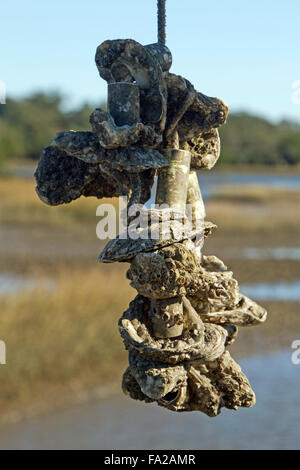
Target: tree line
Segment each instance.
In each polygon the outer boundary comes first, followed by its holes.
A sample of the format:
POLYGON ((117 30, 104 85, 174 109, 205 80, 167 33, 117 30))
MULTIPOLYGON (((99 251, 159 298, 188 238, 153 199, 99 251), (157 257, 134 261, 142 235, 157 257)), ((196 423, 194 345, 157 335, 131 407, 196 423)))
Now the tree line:
MULTIPOLYGON (((63 107, 63 97, 57 94, 36 93, 28 97, 21 99, 7 99, 6 105, 0 105, 0 164, 12 158, 38 159, 42 148, 48 145, 52 140, 56 132, 70 129, 77 130, 89 130, 89 116, 94 108, 86 104, 72 111, 66 111, 63 107)), ((272 123, 265 119, 242 112, 230 114, 226 125, 220 129, 222 151, 220 163, 227 165, 249 164, 264 165, 295 165, 300 163, 300 124, 287 121, 283 121, 279 123, 272 123)), ((98 105, 103 107, 103 102, 98 105)))

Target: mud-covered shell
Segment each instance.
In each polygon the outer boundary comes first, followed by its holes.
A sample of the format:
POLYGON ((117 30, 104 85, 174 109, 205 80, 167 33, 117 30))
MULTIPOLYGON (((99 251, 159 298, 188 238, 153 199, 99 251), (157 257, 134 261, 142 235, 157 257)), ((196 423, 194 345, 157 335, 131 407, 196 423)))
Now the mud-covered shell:
POLYGON ((103 198, 125 196, 130 196, 130 202, 135 202, 138 204, 143 204, 149 199, 156 172, 152 169, 141 171, 137 173, 128 172, 124 170, 120 171, 109 165, 88 163, 79 158, 70 156, 66 152, 55 146, 50 146, 44 149, 35 174, 35 178, 37 183, 36 191, 41 200, 47 204, 52 206, 68 203, 82 196, 88 197, 93 196, 99 199, 103 198))
POLYGON ((143 123, 155 125, 156 130, 164 131, 166 116, 167 91, 163 73, 160 65, 152 53, 139 43, 131 39, 121 39, 119 40, 108 40, 104 42, 97 48, 95 60, 101 77, 109 83, 122 82, 136 83, 140 87, 141 93, 141 118, 143 123))
POLYGON ((214 312, 234 309, 240 300, 240 296, 238 282, 234 279, 232 271, 229 271, 222 261, 215 257, 206 257, 204 256, 196 274, 197 285, 198 287, 196 292, 191 294, 188 293, 187 295, 192 305, 199 315, 214 312))
POLYGON ((68 156, 63 150, 53 146, 49 146, 44 149, 35 174, 35 178, 37 183, 36 191, 41 200, 47 204, 53 206, 70 202, 82 196, 93 196, 98 198, 109 197, 117 197, 125 194, 117 184, 110 178, 101 172, 99 165, 93 164, 88 164, 77 158, 68 156))
POLYGON ((199 135, 195 137, 190 140, 183 143, 183 148, 191 152, 191 169, 196 170, 208 170, 212 169, 217 162, 220 155, 221 145, 218 130, 216 129, 212 129, 208 131, 200 133, 199 135))
POLYGON ((240 407, 251 407, 256 403, 255 395, 247 378, 239 366, 226 350, 217 360, 205 364, 199 361, 186 362, 178 365, 166 365, 137 356, 130 355, 130 365, 123 376, 123 392, 133 398, 147 403, 156 402, 160 406, 175 412, 182 412, 201 411, 211 418, 219 415, 223 407, 236 410, 240 407), (148 384, 155 384, 156 388, 152 391, 148 384), (150 392, 152 399, 146 394, 150 392))
POLYGON ((129 236, 128 232, 124 232, 115 239, 110 241, 99 255, 99 261, 105 263, 130 261, 139 253, 155 251, 160 248, 188 239, 203 238, 203 232, 196 230, 191 227, 183 231, 182 221, 178 220, 170 220, 170 224, 166 224, 162 222, 153 223, 145 228, 141 228, 137 234, 138 238, 133 238, 129 236), (155 236, 150 237, 154 232, 155 236))
POLYGON ((140 253, 134 258, 128 271, 127 276, 131 281, 131 286, 144 296, 154 299, 164 299, 186 294, 187 290, 193 293, 193 285, 195 290, 196 275, 198 274, 197 265, 197 261, 192 251, 186 248, 183 244, 176 243, 174 244, 149 253, 140 253))
POLYGON ((233 310, 224 310, 213 312, 209 312, 206 314, 200 314, 201 319, 206 322, 217 324, 229 324, 243 327, 250 326, 254 326, 265 322, 267 318, 267 311, 262 307, 258 304, 244 295, 240 294, 240 299, 238 303, 233 310))
POLYGON ((176 116, 178 112, 184 105, 189 95, 194 98, 188 108, 180 118, 177 128, 181 148, 184 148, 184 143, 196 138, 203 133, 207 133, 219 127, 225 123, 228 113, 228 108, 224 102, 217 98, 207 96, 195 90, 193 86, 188 80, 181 76, 169 73, 165 75, 167 85, 168 95, 168 107, 166 129, 176 120, 176 116))
POLYGON ((205 324, 204 335, 198 330, 194 330, 190 331, 189 328, 184 328, 182 335, 175 338, 153 338, 152 333, 152 324, 149 320, 151 305, 151 300, 139 295, 131 303, 128 309, 119 321, 119 327, 126 349, 137 353, 144 357, 164 363, 175 364, 182 361, 196 359, 204 361, 212 361, 219 357, 224 351, 230 331, 218 325, 209 324, 205 324))
POLYGON ((114 169, 121 171, 134 172, 134 173, 150 169, 157 169, 165 167, 169 165, 167 158, 158 151, 150 148, 132 146, 113 149, 105 149, 99 145, 97 136, 92 132, 86 132, 69 131, 58 133, 51 144, 57 147, 68 155, 75 157, 87 163, 101 163, 109 165, 114 169))

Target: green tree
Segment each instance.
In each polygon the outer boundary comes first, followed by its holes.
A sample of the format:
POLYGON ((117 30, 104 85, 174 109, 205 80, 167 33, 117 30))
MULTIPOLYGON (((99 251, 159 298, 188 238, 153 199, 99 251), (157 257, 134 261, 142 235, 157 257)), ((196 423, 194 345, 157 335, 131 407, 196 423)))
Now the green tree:
MULTIPOLYGON (((77 130, 89 130, 89 116, 93 109, 91 105, 85 104, 71 111, 65 111, 63 97, 58 93, 46 93, 39 92, 22 99, 7 99, 7 105, 0 105, 0 165, 10 158, 26 158, 35 159, 39 158, 42 148, 50 144, 56 132, 70 129, 77 130)), ((270 122, 263 118, 240 112, 241 113, 230 113, 227 124, 221 127, 220 131, 222 146, 222 152, 220 162, 225 165, 253 164, 266 165, 294 165, 300 163, 300 125, 293 122, 286 121, 276 124, 270 122)))

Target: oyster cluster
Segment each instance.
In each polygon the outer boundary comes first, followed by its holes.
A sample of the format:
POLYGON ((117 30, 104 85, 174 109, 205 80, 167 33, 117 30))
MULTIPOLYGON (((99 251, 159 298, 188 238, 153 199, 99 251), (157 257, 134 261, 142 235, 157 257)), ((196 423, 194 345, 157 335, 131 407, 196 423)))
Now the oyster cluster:
POLYGON ((201 251, 205 237, 209 236, 215 227, 213 223, 205 221, 205 211, 195 170, 211 170, 221 154, 218 127, 225 123, 229 110, 221 100, 200 94, 189 81, 182 77, 169 72, 172 62, 172 54, 162 42, 145 46, 131 39, 106 41, 99 46, 96 53, 96 63, 100 76, 108 83, 108 110, 96 109, 90 116, 91 131, 83 132, 71 131, 58 133, 51 144, 44 150, 35 175, 37 183, 36 191, 43 202, 52 205, 68 203, 82 196, 108 197, 129 196, 128 210, 135 204, 143 205, 149 200, 154 180, 157 175, 156 202, 160 208, 145 209, 141 216, 145 223, 139 230, 139 236, 133 238, 121 235, 110 241, 99 256, 101 263, 126 262, 130 264, 126 275, 138 293, 119 321, 119 329, 129 356, 129 365, 123 377, 123 392, 134 399, 148 402, 154 402, 173 411, 201 411, 212 417, 218 415, 222 407, 236 409, 240 406, 249 407, 255 403, 255 396, 247 379, 227 349, 237 336, 237 327, 255 325, 264 322, 267 314, 264 309, 240 293, 237 281, 221 260, 213 256, 203 256, 201 251), (170 225, 165 225, 166 215, 170 225))
POLYGON ((203 256, 201 260, 181 244, 175 244, 150 253, 138 254, 132 262, 127 274, 132 286, 138 290, 139 294, 131 303, 119 322, 120 331, 126 348, 129 352, 129 366, 123 378, 123 390, 133 398, 146 401, 155 401, 160 405, 175 411, 201 411, 212 417, 218 415, 222 407, 236 409, 240 406, 249 407, 255 403, 255 396, 247 379, 227 349, 237 336, 237 327, 255 325, 264 322, 267 314, 265 310, 239 292, 238 284, 233 275, 219 259, 214 256, 203 256))

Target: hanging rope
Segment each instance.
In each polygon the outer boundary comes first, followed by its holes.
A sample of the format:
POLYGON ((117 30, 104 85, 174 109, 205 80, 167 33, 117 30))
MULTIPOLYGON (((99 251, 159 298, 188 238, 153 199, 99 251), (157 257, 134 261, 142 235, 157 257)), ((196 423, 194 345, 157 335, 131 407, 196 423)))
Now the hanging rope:
POLYGON ((158 42, 164 44, 166 44, 166 0, 159 0, 157 1, 158 15, 158 42))

